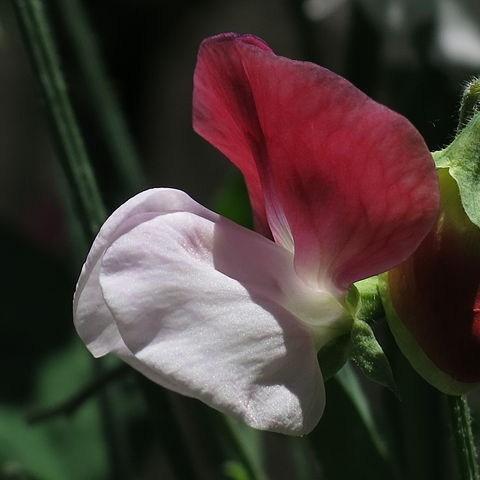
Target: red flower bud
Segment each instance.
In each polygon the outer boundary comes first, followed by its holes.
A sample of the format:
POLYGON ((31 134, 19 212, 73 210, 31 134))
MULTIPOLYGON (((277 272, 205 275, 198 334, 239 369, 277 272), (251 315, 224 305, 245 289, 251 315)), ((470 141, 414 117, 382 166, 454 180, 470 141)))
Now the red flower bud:
POLYGON ((382 283, 386 309, 390 327, 401 349, 418 372, 435 387, 448 394, 459 394, 469 390, 480 380, 480 230, 468 217, 463 207, 457 183, 446 168, 439 168, 441 195, 441 211, 435 226, 410 258, 384 276, 382 283))

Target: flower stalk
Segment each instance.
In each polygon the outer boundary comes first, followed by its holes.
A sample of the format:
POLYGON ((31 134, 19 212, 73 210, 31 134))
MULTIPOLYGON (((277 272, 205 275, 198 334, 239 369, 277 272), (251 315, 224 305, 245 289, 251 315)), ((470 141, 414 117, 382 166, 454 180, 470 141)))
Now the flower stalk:
MULTIPOLYGON (((100 194, 76 118, 71 104, 51 30, 48 16, 45 11, 43 2, 39 0, 12 0, 18 22, 22 31, 25 44, 29 52, 32 65, 36 73, 57 142, 60 163, 68 184, 68 192, 74 202, 85 238, 90 238, 97 233, 106 216, 106 210, 100 194)), ((112 473, 116 478, 126 478, 130 469, 126 461, 126 456, 122 454, 123 443, 114 418, 111 398, 106 390, 99 394, 99 405, 102 416, 103 429, 110 458, 112 473)), ((95 362, 95 374, 97 378, 104 376, 103 364, 95 362)))
POLYGON ((448 402, 451 420, 455 446, 460 476, 461 480, 479 480, 480 477, 477 460, 477 456, 473 434, 471 426, 471 416, 470 411, 466 397, 464 396, 448 396, 448 402))
POLYGON ((480 78, 475 78, 469 82, 465 89, 462 97, 461 106, 459 112, 459 117, 457 129, 457 134, 464 128, 478 110, 480 98, 480 78))
POLYGON ((87 151, 68 95, 67 88, 43 4, 40 0, 13 0, 15 11, 35 70, 40 84, 48 112, 57 141, 60 154, 59 159, 68 182, 70 191, 73 197, 87 238, 94 236, 106 217, 106 212, 88 157, 87 151))
POLYGON ((137 150, 132 138, 126 121, 117 100, 113 86, 109 80, 108 75, 87 14, 81 0, 71 0, 67 1, 57 0, 56 7, 59 12, 76 61, 75 65, 78 69, 90 108, 94 109, 102 141, 104 142, 112 164, 118 172, 118 181, 124 195, 130 195, 144 188, 147 182, 141 169, 137 150))

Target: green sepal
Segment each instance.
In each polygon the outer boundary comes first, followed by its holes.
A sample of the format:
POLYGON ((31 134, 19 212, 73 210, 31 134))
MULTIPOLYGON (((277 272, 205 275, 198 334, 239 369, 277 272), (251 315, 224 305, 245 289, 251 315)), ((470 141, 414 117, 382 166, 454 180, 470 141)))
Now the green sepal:
POLYGON ((350 355, 353 362, 367 378, 388 388, 397 395, 397 389, 389 362, 375 336, 371 326, 379 319, 384 317, 384 312, 378 288, 378 277, 371 277, 354 284, 347 295, 346 302, 353 318, 353 322, 350 336, 351 342, 350 355))
POLYGON ((462 131, 458 134, 451 144, 443 150, 432 153, 437 169, 447 169, 450 176, 454 179, 458 186, 462 205, 471 222, 480 228, 480 113, 476 113, 462 131))
POLYGON ((388 388, 397 395, 397 390, 392 371, 388 360, 376 338, 371 327, 376 321, 384 317, 384 311, 378 288, 378 277, 372 277, 355 283, 348 292, 345 301, 345 305, 352 318, 352 326, 349 332, 331 341, 322 348, 318 355, 319 362, 325 380, 331 379, 345 364, 350 357, 353 362, 367 378, 388 388))
POLYGON ((322 374, 325 381, 331 378, 343 367, 350 356, 351 352, 351 335, 350 332, 334 339, 328 343, 319 351, 318 356, 319 365, 321 366, 322 374))
MULTIPOLYGON (((352 317, 352 327, 356 319, 368 321, 373 321, 383 315, 382 305, 378 294, 377 281, 375 276, 361 281, 353 285, 349 291, 345 300, 346 307, 352 317)), ((352 328, 348 332, 334 339, 321 348, 318 354, 318 359, 322 369, 322 373, 325 381, 332 378, 345 364, 352 354, 352 328)))
POLYGON ((388 273, 379 276, 379 290, 383 303, 388 324, 398 346, 403 354, 417 372, 422 377, 435 388, 448 395, 461 395, 472 389, 472 384, 463 383, 456 380, 441 370, 429 359, 410 332, 403 323, 396 313, 390 297, 388 281, 388 273))
POLYGON ((356 320, 363 321, 372 324, 377 320, 384 316, 383 308, 378 289, 378 280, 376 276, 356 282, 350 289, 346 298, 347 307, 355 321, 356 320))
POLYGON ((352 339, 352 346, 351 357, 352 361, 361 371, 366 377, 375 382, 388 388, 399 398, 398 391, 390 365, 388 360, 376 338, 372 329, 367 322, 360 320, 355 320, 353 324, 351 335, 352 339))

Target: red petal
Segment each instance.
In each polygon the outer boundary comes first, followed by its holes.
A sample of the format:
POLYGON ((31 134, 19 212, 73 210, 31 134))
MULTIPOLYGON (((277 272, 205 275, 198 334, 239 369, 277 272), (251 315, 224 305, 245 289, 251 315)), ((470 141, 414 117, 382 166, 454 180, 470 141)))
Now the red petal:
POLYGON ((194 78, 193 105, 193 124, 195 131, 215 146, 235 164, 243 173, 247 186, 255 218, 256 228, 263 234, 270 237, 261 183, 252 153, 255 144, 262 141, 256 135, 262 132, 256 120, 256 114, 251 91, 243 69, 241 55, 235 51, 236 39, 241 39, 242 44, 249 43, 267 51, 272 51, 262 40, 252 35, 241 35, 230 33, 211 37, 203 42, 200 48, 194 78))
POLYGON ((398 318, 407 328, 430 360, 441 370, 457 381, 468 383, 480 382, 480 253, 478 249, 480 242, 480 232, 476 226, 470 223, 464 212, 457 191, 457 201, 446 195, 444 209, 436 226, 421 244, 413 256, 388 274, 389 290, 392 303, 398 318), (452 211, 458 203, 458 211, 452 211))
POLYGON ((238 36, 231 34, 205 40, 200 50, 195 78, 194 105, 194 126, 197 131, 229 157, 245 174, 256 212, 263 216, 259 206, 262 193, 274 237, 287 237, 290 229, 294 241, 297 272, 306 280, 316 283, 330 282, 340 289, 346 289, 352 282, 389 269, 409 256, 428 232, 435 219, 438 206, 438 186, 431 156, 421 136, 406 119, 373 101, 345 80, 322 67, 277 56, 262 41, 250 36, 238 36), (282 225, 282 217, 286 218, 287 228, 282 225))

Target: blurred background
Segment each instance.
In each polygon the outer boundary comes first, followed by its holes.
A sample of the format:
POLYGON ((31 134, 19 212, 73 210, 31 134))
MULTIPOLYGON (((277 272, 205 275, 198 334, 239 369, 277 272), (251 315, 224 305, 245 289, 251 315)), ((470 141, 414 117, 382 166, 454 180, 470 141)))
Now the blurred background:
MULTIPOLYGON (((442 399, 412 372, 397 350, 383 324, 377 325, 402 393, 400 402, 389 392, 365 383, 351 368, 342 379, 327 382, 327 414, 309 438, 293 439, 253 431, 229 421, 196 401, 168 393, 110 359, 97 368, 73 330, 71 300, 78 272, 89 245, 81 239, 65 192, 66 184, 60 169, 42 98, 9 0, 0 0, 0 197, 1 296, 0 479, 90 480, 111 479, 387 479, 451 479, 454 469, 448 443, 450 433, 442 399), (63 404, 73 396, 78 404, 63 404), (60 404, 60 413, 47 411, 60 404)), ((345 77, 375 99, 408 117, 424 136, 432 152, 448 144, 455 134, 459 101, 465 82, 480 72, 480 1, 470 0, 45 0, 73 103, 104 198, 110 211, 135 193, 149 186, 168 186, 183 189, 200 202, 247 225, 251 219, 241 178, 223 157, 191 130, 192 77, 198 45, 204 37, 224 31, 250 32, 264 38, 281 56, 314 61, 345 77), (109 122, 98 109, 102 96, 118 102, 133 140, 106 141, 109 122), (116 148, 141 159, 139 169, 119 164, 116 148), (107 82, 95 70, 97 60, 102 60, 107 82)), ((471 398, 475 416, 480 412, 480 402, 471 398)))

